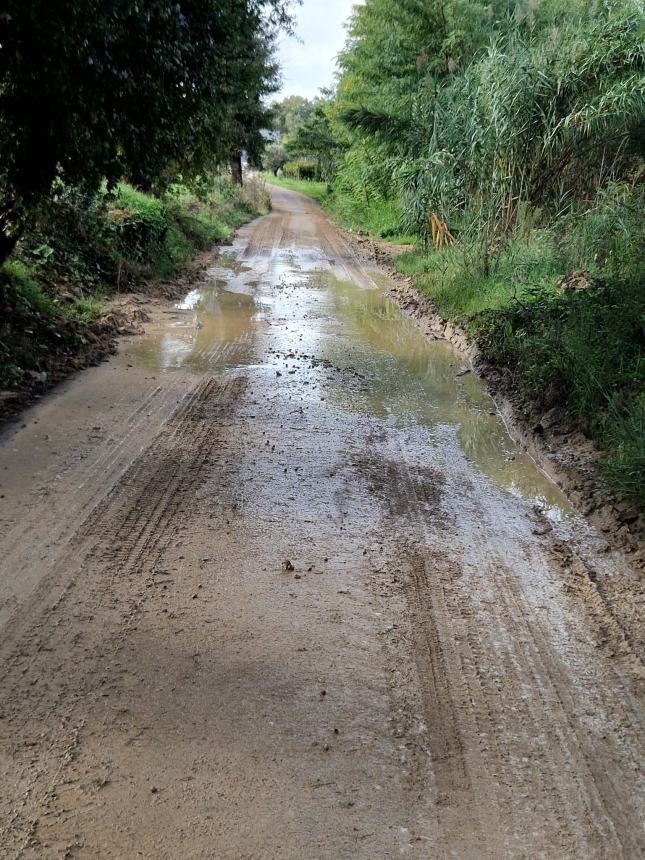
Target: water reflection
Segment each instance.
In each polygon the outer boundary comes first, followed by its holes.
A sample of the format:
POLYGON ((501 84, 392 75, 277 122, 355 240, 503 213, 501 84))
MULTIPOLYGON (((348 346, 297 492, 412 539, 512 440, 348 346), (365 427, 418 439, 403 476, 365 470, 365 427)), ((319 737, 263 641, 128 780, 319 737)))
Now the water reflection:
POLYGON ((483 385, 473 374, 457 375, 464 366, 463 359, 446 343, 429 339, 384 296, 382 290, 359 290, 350 283, 336 282, 329 275, 331 300, 335 317, 345 320, 344 336, 323 341, 324 357, 336 364, 345 366, 349 364, 366 377, 365 392, 359 392, 340 385, 334 388, 334 399, 346 409, 360 410, 400 427, 424 426, 432 432, 447 426, 453 428, 464 454, 486 475, 511 492, 547 507, 554 519, 572 512, 563 494, 537 468, 531 458, 519 450, 511 440, 483 385))
POLYGON ((130 354, 146 367, 157 370, 168 371, 184 368, 199 372, 251 364, 255 361, 255 320, 266 312, 266 306, 258 298, 256 291, 257 283, 247 277, 248 267, 237 266, 231 259, 228 267, 220 265, 212 274, 228 273, 229 277, 211 277, 190 291, 176 306, 178 312, 171 322, 134 345, 130 354))
POLYGON ((562 494, 540 473, 533 462, 513 445, 482 384, 473 374, 457 375, 464 362, 448 344, 430 340, 384 296, 386 285, 380 282, 377 289, 362 289, 335 276, 331 261, 281 248, 271 257, 244 263, 233 253, 221 259, 178 305, 176 316, 159 331, 141 340, 132 348, 141 363, 159 370, 187 369, 201 372, 244 366, 274 366, 278 356, 296 352, 317 359, 313 366, 299 360, 297 377, 294 364, 284 371, 300 397, 318 396, 322 387, 329 403, 344 411, 369 415, 392 427, 404 429, 418 439, 420 456, 427 456, 429 444, 449 456, 455 445, 487 476, 511 492, 543 504, 554 518, 570 510, 562 494))

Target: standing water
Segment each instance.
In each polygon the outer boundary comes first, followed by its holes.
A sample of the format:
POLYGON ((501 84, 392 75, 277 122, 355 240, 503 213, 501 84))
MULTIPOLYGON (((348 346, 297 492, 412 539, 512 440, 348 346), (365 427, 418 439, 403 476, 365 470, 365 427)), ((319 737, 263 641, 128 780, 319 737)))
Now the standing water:
POLYGON ((371 417, 385 426, 405 430, 409 445, 413 444, 420 461, 460 454, 505 490, 539 506, 553 521, 571 516, 571 508, 562 493, 512 441, 481 381, 465 370, 463 359, 446 342, 431 340, 386 297, 387 280, 376 272, 366 288, 344 279, 334 262, 298 249, 281 250, 271 260, 253 265, 243 258, 242 243, 220 257, 218 263, 176 307, 176 314, 168 326, 136 343, 127 354, 128 362, 134 357, 149 368, 167 372, 186 370, 198 373, 249 368, 259 372, 284 375, 301 397, 323 396, 338 409, 371 417))

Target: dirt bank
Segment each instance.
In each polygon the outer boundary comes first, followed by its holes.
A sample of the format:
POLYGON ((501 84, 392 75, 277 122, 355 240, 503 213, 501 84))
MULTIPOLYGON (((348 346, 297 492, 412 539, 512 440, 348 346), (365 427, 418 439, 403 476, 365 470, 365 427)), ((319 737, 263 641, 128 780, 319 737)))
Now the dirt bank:
POLYGON ((17 416, 30 404, 39 399, 59 383, 77 371, 98 365, 116 353, 119 337, 144 333, 141 325, 149 319, 150 313, 159 302, 182 297, 214 262, 220 252, 220 245, 197 254, 186 268, 184 273, 171 281, 143 281, 137 293, 119 293, 106 297, 104 313, 88 323, 68 319, 62 316, 57 319, 57 330, 54 336, 49 338, 43 369, 25 372, 13 387, 0 390, 0 425, 17 416))

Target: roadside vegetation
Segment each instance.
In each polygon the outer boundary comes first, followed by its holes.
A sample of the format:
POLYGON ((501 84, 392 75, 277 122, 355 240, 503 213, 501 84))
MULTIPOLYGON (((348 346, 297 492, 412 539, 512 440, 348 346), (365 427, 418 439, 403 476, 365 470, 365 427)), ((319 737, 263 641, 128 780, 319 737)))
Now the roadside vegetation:
MULTIPOLYGON (((161 199, 122 182, 113 191, 87 196, 76 190, 62 188, 39 207, 10 258, 0 268, 0 306, 3 312, 0 327, 0 389, 17 397, 21 387, 33 388, 35 381, 41 391, 60 370, 59 365, 94 345, 102 328, 94 323, 110 311, 110 297, 177 276, 195 254, 227 238, 236 227, 268 208, 268 197, 262 184, 253 182, 242 188, 223 178, 211 192, 200 197, 184 188, 171 188, 161 199)), ((108 326, 107 334, 110 338, 115 332, 108 326)))
POLYGON ((189 5, 160 0, 141 5, 116 2, 96 5, 88 0, 67 0, 54 8, 43 0, 7 0, 0 21, 0 409, 37 383, 41 390, 67 368, 83 365, 83 355, 97 338, 96 320, 109 311, 108 296, 178 275, 194 254, 229 236, 235 227, 267 208, 268 198, 258 181, 242 187, 241 154, 244 150, 252 162, 259 159, 269 118, 264 98, 278 88, 278 73, 273 54, 278 33, 291 26, 287 0, 197 0, 189 5))
POLYGON ((342 225, 388 240, 415 239, 414 249, 396 258, 395 266, 431 297, 441 315, 460 324, 477 340, 485 358, 497 365, 536 423, 544 413, 556 414, 561 427, 582 430, 607 452, 603 475, 612 487, 645 507, 645 303, 644 244, 645 146, 645 17, 639 0, 604 2, 443 2, 368 0, 353 11, 336 92, 323 94, 281 143, 290 160, 309 159, 329 194, 315 196, 342 225))

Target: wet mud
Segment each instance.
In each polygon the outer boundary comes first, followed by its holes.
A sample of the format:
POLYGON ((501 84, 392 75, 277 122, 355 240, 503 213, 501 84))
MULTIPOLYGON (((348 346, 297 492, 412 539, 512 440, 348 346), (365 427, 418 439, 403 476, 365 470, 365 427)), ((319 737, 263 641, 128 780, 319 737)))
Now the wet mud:
POLYGON ((128 340, 110 362, 77 378, 28 413, 23 427, 4 434, 0 451, 0 785, 1 857, 51 857, 386 858, 499 857, 630 858, 642 854, 642 652, 632 574, 624 558, 573 511, 558 488, 515 446, 485 389, 448 344, 430 341, 387 299, 388 282, 358 258, 312 202, 288 191, 275 190, 273 213, 247 226, 182 299, 159 310, 144 337, 128 340), (606 579, 623 584, 621 605, 609 606, 601 593, 606 579))

